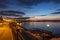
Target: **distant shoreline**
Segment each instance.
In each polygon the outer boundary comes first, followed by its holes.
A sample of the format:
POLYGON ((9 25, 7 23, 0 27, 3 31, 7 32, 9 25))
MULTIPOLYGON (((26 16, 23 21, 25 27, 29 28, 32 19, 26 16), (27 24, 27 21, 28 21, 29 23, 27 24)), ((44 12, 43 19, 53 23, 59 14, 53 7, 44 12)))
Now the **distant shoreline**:
POLYGON ((60 20, 35 20, 37 21, 33 20, 21 20, 24 22, 60 22, 60 20))

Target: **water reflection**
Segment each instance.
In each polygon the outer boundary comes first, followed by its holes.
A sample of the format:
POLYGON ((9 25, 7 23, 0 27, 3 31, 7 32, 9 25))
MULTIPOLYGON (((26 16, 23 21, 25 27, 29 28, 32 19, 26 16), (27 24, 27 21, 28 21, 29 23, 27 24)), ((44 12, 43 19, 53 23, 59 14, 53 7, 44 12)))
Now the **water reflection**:
POLYGON ((23 26, 28 29, 34 29, 39 28, 37 29, 47 30, 53 32, 55 34, 60 33, 60 22, 24 22, 24 25, 23 26))
POLYGON ((50 27, 50 25, 48 24, 45 26, 50 27))

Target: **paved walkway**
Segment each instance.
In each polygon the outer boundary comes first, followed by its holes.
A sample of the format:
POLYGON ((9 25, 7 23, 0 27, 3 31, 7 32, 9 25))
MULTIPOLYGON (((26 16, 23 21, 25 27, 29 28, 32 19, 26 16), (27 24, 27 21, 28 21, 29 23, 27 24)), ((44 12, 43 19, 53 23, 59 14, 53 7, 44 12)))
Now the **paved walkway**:
POLYGON ((13 40, 12 30, 10 29, 8 25, 5 25, 8 23, 4 24, 1 24, 0 22, 0 40, 13 40))

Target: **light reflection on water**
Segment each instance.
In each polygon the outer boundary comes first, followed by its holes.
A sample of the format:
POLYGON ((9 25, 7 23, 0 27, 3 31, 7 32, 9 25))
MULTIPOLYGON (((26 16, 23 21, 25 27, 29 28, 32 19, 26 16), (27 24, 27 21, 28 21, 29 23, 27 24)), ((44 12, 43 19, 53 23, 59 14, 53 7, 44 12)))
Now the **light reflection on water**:
POLYGON ((36 28, 44 30, 47 30, 53 32, 54 34, 58 34, 56 33, 60 34, 60 22, 25 22, 24 25, 25 28, 30 29, 35 28, 36 30, 36 28))

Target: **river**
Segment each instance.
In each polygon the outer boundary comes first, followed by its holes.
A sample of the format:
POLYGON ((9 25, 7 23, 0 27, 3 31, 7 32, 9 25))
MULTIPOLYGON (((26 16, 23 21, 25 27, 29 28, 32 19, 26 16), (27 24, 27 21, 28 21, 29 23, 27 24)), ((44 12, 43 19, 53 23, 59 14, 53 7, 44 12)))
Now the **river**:
POLYGON ((40 29, 49 31, 53 33, 54 34, 60 34, 60 22, 24 22, 23 24, 24 28, 29 29, 40 29))

